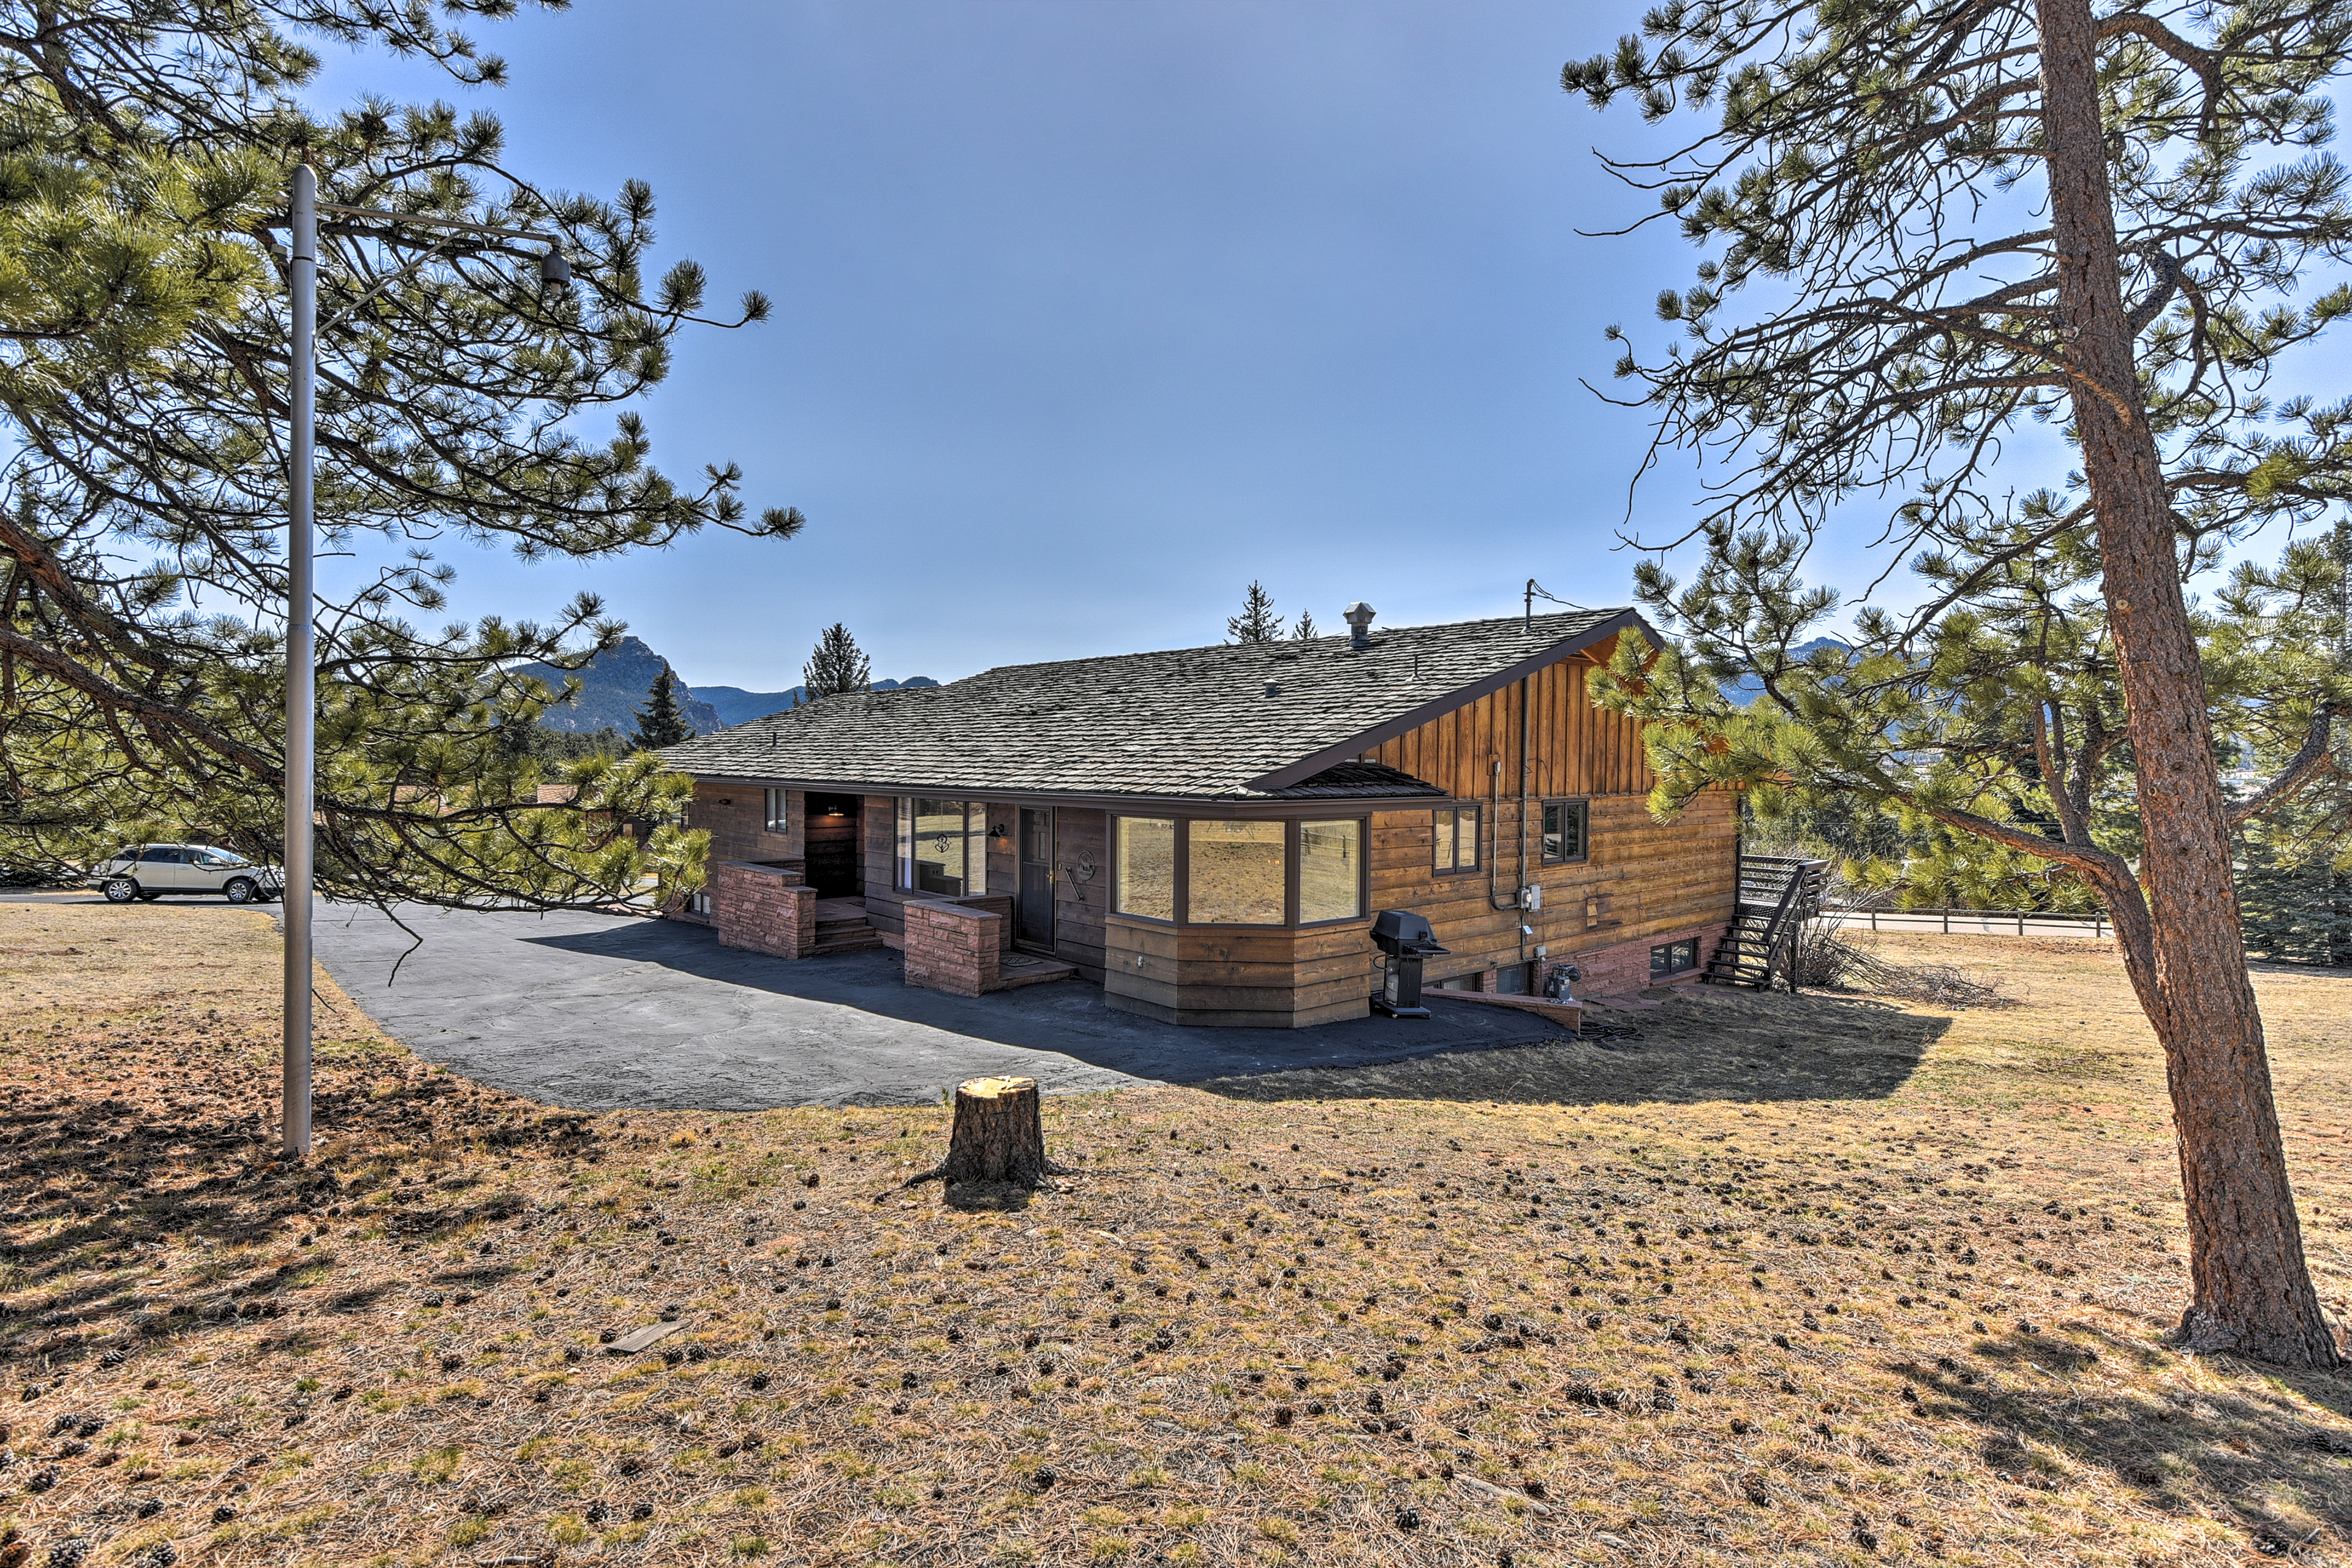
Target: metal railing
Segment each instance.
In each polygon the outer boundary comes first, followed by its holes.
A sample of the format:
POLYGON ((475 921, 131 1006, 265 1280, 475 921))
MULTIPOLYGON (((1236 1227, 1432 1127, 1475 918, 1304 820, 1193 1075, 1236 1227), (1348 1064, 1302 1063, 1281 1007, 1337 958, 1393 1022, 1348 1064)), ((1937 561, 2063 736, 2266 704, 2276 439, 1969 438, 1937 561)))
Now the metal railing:
POLYGON ((1977 935, 2045 936, 2104 940, 2114 933, 2102 913, 2085 916, 2047 911, 1958 909, 1823 909, 1817 919, 1842 928, 1867 929, 1875 931, 1977 935))

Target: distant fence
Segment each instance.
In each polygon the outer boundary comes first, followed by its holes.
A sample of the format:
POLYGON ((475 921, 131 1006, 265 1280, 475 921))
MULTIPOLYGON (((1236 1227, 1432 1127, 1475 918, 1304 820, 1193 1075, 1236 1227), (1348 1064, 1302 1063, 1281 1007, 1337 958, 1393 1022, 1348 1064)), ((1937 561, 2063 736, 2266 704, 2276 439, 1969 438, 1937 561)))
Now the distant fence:
POLYGON ((2041 911, 1950 909, 1864 910, 1824 908, 1818 919, 1839 927, 1876 931, 1978 935, 2041 936, 2105 940, 2112 934, 2103 914, 2083 916, 2041 911))

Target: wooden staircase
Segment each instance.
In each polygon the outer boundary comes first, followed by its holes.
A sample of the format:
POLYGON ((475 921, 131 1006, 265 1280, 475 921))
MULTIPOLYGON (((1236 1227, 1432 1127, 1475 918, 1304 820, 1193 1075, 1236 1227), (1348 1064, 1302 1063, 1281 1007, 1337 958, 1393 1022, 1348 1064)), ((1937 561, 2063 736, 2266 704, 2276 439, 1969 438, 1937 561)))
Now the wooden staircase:
POLYGON ((1802 922, 1820 912, 1829 863, 1779 857, 1741 855, 1738 860, 1738 908, 1727 935, 1711 956, 1701 980, 1706 984, 1771 989, 1776 981, 1784 982, 1792 994, 1798 987, 1794 961, 1796 936, 1802 922))
POLYGON ((817 900, 815 940, 808 956, 823 956, 883 946, 881 935, 868 923, 864 900, 858 898, 831 898, 817 900))

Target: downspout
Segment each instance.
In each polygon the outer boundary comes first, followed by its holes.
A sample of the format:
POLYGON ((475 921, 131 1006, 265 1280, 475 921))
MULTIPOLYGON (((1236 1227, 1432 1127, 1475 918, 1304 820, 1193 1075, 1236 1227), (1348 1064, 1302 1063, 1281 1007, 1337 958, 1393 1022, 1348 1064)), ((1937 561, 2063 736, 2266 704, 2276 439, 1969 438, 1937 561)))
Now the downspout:
MULTIPOLYGON (((1530 799, 1531 690, 1527 677, 1519 682, 1521 709, 1517 841, 1517 891, 1509 902, 1499 900, 1499 790, 1503 763, 1498 753, 1490 757, 1490 816, 1494 821, 1489 832, 1489 907, 1498 910, 1523 911, 1528 879, 1528 810, 1530 799)), ((1527 962, 1527 921, 1524 917, 1517 921, 1520 963, 1527 962)))

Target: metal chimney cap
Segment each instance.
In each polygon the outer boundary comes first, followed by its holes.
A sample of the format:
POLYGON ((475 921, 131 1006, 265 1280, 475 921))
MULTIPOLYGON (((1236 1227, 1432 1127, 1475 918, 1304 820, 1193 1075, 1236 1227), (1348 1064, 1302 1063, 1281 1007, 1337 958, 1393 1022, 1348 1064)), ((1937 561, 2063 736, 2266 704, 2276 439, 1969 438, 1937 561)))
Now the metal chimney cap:
POLYGON ((1350 647, 1370 647, 1370 628, 1377 611, 1367 603, 1360 600, 1349 604, 1342 612, 1344 619, 1350 628, 1350 647))

